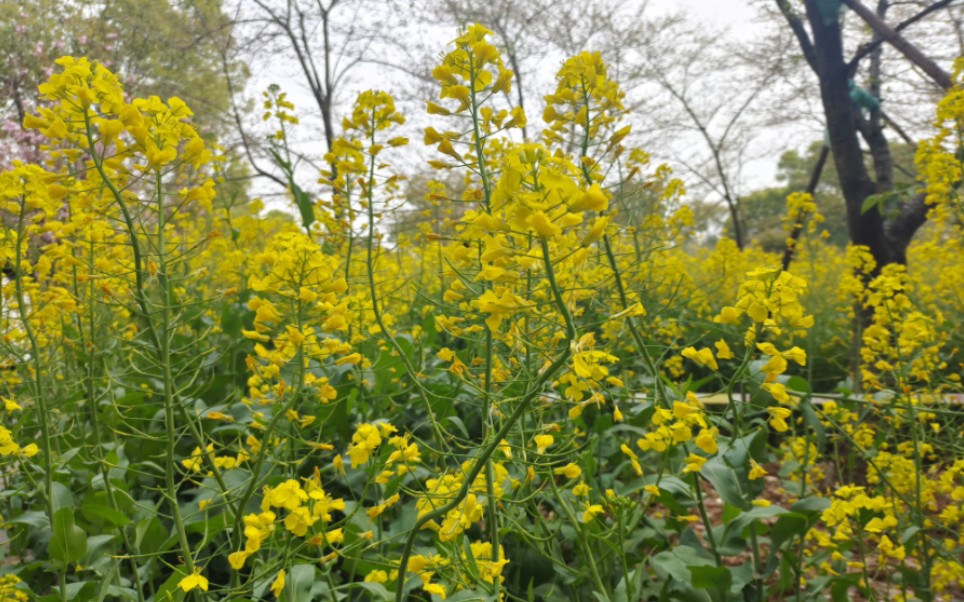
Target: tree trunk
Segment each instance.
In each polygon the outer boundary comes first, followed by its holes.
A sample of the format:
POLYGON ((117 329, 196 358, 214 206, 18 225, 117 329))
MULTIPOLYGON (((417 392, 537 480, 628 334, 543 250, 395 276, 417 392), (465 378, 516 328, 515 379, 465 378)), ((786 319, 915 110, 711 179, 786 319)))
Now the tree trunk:
POLYGON ((844 59, 841 28, 838 20, 826 20, 819 10, 817 0, 805 0, 807 16, 813 36, 811 64, 818 77, 832 153, 846 205, 849 235, 853 244, 867 247, 876 262, 875 276, 887 263, 906 263, 906 249, 915 232, 924 222, 927 210, 922 200, 910 199, 902 204, 900 211, 888 221, 877 207, 864 211, 864 202, 872 195, 893 190, 893 163, 878 110, 873 111, 869 119, 864 118, 850 96, 850 72, 848 62, 844 59), (874 166, 874 179, 867 168, 860 142, 861 133, 867 143, 874 166))

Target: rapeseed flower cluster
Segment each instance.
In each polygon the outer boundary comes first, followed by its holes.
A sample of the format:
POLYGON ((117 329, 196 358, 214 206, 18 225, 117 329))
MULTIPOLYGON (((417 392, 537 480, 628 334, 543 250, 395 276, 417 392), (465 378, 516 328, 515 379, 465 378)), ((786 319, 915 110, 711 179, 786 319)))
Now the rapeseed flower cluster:
MULTIPOLYGON (((546 102, 543 135, 520 142, 527 115, 509 99, 514 76, 481 24, 461 31, 432 73, 439 87, 422 140, 437 152, 430 165, 457 178, 427 184, 427 216, 411 231, 388 233, 392 210, 403 205, 404 179, 392 172, 391 158, 409 143, 396 129, 406 121, 388 92, 360 93, 318 175, 322 192, 300 187, 288 145, 298 111, 280 88, 264 94, 265 119, 279 125, 268 142, 302 223, 263 213, 260 200, 236 207, 222 192, 227 161, 190 123, 191 110, 176 98, 129 99, 114 74, 84 59, 65 57, 42 91, 48 103, 24 122, 48 138, 48 165, 17 165, 0 176, 0 265, 17 267, 2 283, 0 387, 4 408, 0 444, 14 530, 43 519, 71 545, 49 545, 51 570, 65 583, 131 572, 125 586, 155 588, 155 572, 191 595, 291 598, 307 583, 336 597, 362 585, 372 595, 502 598, 545 595, 563 579, 574 595, 699 597, 682 576, 726 573, 731 584, 776 596, 870 589, 873 578, 894 586, 910 571, 923 576, 898 583, 907 595, 958 591, 964 579, 960 558, 964 461, 947 453, 961 425, 931 400, 959 385, 960 347, 951 317, 964 312, 957 287, 964 272, 953 216, 957 206, 956 89, 939 108, 940 132, 917 156, 940 230, 910 249, 911 267, 876 266, 866 249, 797 244, 792 272, 778 269, 776 256, 724 240, 712 247, 696 247, 682 183, 631 143, 624 95, 601 54, 584 52, 563 62, 546 102), (101 531, 113 565, 84 567, 79 540, 101 531), (856 381, 842 380, 854 318, 864 318, 856 381), (155 558, 177 559, 178 566, 156 567, 155 558), (820 390, 836 390, 831 401, 813 398, 820 390), (718 497, 723 517, 706 510, 718 497)), ((788 197, 787 234, 810 236, 822 219, 807 194, 788 197)), ((11 574, 0 579, 0 599, 23 600, 27 589, 11 574)))

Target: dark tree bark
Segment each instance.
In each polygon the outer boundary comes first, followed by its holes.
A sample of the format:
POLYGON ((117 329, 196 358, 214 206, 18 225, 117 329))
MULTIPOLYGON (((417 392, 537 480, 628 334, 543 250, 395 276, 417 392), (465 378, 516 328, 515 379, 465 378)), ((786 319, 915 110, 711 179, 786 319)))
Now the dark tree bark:
MULTIPOLYGON (((886 216, 876 208, 864 211, 864 203, 871 195, 894 191, 893 163, 888 142, 883 129, 885 120, 880 108, 872 108, 865 117, 850 97, 850 88, 856 61, 844 58, 842 33, 839 20, 827 18, 820 10, 818 0, 805 0, 806 25, 802 16, 794 13, 787 0, 775 0, 796 37, 806 59, 818 78, 831 151, 846 205, 849 235, 853 244, 867 246, 878 265, 874 274, 889 263, 906 263, 906 249, 917 230, 926 220, 927 206, 920 197, 902 199, 898 210, 886 216), (868 169, 861 144, 861 137, 869 149, 873 170, 868 169)), ((860 49, 861 56, 870 55, 872 62, 870 92, 878 97, 881 88, 879 64, 880 39, 875 39, 870 46, 860 49)), ((887 0, 878 2, 876 17, 882 23, 888 6, 887 0)), ((888 35, 878 34, 877 38, 887 41, 888 35)))

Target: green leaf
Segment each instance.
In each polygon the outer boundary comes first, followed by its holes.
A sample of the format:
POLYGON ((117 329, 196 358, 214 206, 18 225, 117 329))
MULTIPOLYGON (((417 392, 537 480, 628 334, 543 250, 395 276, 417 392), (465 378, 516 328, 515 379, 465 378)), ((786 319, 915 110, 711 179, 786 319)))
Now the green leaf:
POLYGON ((677 477, 673 476, 666 476, 656 477, 645 477, 642 482, 638 482, 626 489, 622 494, 627 495, 641 488, 646 485, 656 484, 658 479, 658 486, 661 491, 668 492, 677 498, 690 499, 693 497, 692 491, 689 484, 677 477))
POLYGON ((54 513, 57 513, 60 509, 74 506, 73 505, 73 497, 69 488, 61 482, 53 481, 51 489, 51 500, 54 513))
POLYGON ((788 513, 778 518, 771 530, 771 543, 774 549, 780 549, 785 542, 790 541, 796 536, 805 533, 809 527, 809 521, 802 515, 794 513, 788 513))
POLYGON ((753 507, 749 510, 744 512, 733 520, 727 527, 741 532, 747 527, 757 520, 765 518, 770 518, 781 515, 788 514, 789 511, 779 506, 772 505, 767 507, 753 507))
POLYGON ((786 387, 792 390, 804 393, 810 393, 810 384, 806 379, 800 376, 791 376, 785 384, 786 387))
POLYGON ((8 524, 16 524, 28 526, 40 531, 45 531, 50 529, 50 523, 45 512, 37 511, 27 511, 16 517, 5 521, 8 524))
POLYGON ((732 577, 729 569, 725 567, 707 566, 689 566, 688 568, 692 576, 692 583, 693 587, 704 589, 717 588, 729 589, 732 582, 732 577))
POLYGON ((135 546, 141 553, 148 554, 156 554, 165 552, 174 541, 173 537, 164 527, 160 520, 155 516, 151 516, 143 519, 135 526, 135 546))
POLYGON ((751 562, 747 561, 740 565, 727 567, 729 571, 732 582, 730 589, 730 593, 739 596, 731 599, 736 600, 744 599, 742 593, 745 587, 753 581, 753 568, 751 562))
POLYGON ((792 505, 791 504, 790 510, 794 512, 806 514, 811 513, 821 513, 825 510, 830 507, 831 503, 828 499, 817 496, 810 496, 799 500, 792 505))
POLYGON ((81 508, 81 514, 89 521, 95 523, 108 523, 116 527, 123 527, 127 525, 132 521, 124 514, 108 506, 97 503, 90 502, 84 504, 81 508))
POLYGON ((453 595, 446 598, 446 602, 488 602, 497 600, 497 597, 493 594, 487 595, 482 591, 475 589, 470 590, 463 590, 453 595))
MULTIPOLYGON (((104 582, 108 584, 107 591, 107 595, 112 597, 131 602, 134 602, 138 600, 138 592, 130 587, 120 587, 112 584, 108 581, 104 582)), ((243 599, 238 599, 234 602, 247 602, 243 599)))
POLYGON ((462 420, 457 416, 449 416, 444 419, 449 422, 459 429, 461 436, 468 438, 469 436, 468 431, 462 420))
POLYGON ((287 174, 292 171, 292 167, 290 163, 285 160, 277 151, 273 149, 269 149, 269 152, 274 162, 287 174))
POLYGON ((96 602, 103 602, 110 592, 112 583, 115 581, 118 570, 118 565, 115 560, 107 575, 105 575, 101 582, 100 588, 94 600, 96 602))
MULTIPOLYGON (((308 564, 299 564, 292 567, 287 578, 286 589, 286 593, 290 592, 290 597, 288 599, 308 602, 311 598, 311 589, 316 577, 315 566, 308 564)), ((381 584, 374 584, 382 587, 381 584)))
POLYGON ((88 602, 92 600, 97 588, 94 582, 90 581, 81 581, 67 584, 65 588, 67 599, 76 602, 88 602))
POLYGON ((733 469, 726 465, 718 458, 714 458, 706 462, 699 473, 712 484, 721 497, 726 503, 748 511, 752 507, 745 495, 740 483, 739 477, 733 469))
POLYGON ((72 508, 62 508, 54 514, 53 527, 48 552, 51 558, 65 564, 78 563, 85 555, 87 551, 87 534, 75 524, 74 512, 72 508))
POLYGON ((658 577, 662 580, 670 579, 682 583, 686 583, 690 578, 690 574, 687 565, 671 551, 664 551, 649 559, 658 577))
POLYGON ((118 535, 117 533, 106 533, 97 535, 89 535, 87 541, 87 552, 84 559, 80 563, 86 569, 102 573, 108 570, 116 561, 113 557, 118 550, 116 546, 118 535))
MULTIPOLYGON (((373 600, 380 601, 393 599, 393 597, 389 591, 381 583, 367 582, 357 582, 351 585, 359 589, 363 589, 371 595, 373 600)), ((297 597, 293 599, 301 600, 297 597)))
POLYGON ((166 602, 181 602, 185 600, 186 594, 178 585, 181 579, 185 578, 188 574, 184 566, 174 567, 174 570, 168 578, 161 584, 154 597, 154 600, 166 602))
POLYGON ((861 206, 861 215, 865 214, 875 207, 881 212, 883 209, 883 204, 899 198, 899 194, 894 191, 887 191, 871 195, 864 199, 861 206))
POLYGON ((912 526, 904 530, 901 535, 900 540, 902 545, 906 544, 920 531, 920 527, 912 526))
POLYGON ((290 180, 290 186, 300 213, 302 220, 302 225, 307 231, 315 220, 314 211, 314 204, 309 196, 292 180, 290 180))
POLYGON ((800 412, 807 427, 816 433, 817 437, 817 442, 818 448, 823 448, 826 442, 826 428, 819 418, 815 410, 813 402, 810 398, 806 398, 800 401, 799 408, 800 412))

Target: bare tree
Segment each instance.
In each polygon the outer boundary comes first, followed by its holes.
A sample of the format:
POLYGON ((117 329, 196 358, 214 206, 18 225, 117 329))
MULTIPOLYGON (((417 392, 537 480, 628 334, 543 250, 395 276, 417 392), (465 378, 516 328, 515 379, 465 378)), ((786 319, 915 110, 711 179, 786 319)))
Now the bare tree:
MULTIPOLYGON (((235 19, 243 36, 240 46, 244 48, 256 77, 266 72, 275 73, 281 79, 299 82, 310 98, 311 106, 299 106, 299 111, 321 134, 305 138, 313 142, 299 144, 295 162, 336 175, 334 164, 325 165, 321 158, 329 152, 340 128, 339 113, 351 102, 348 93, 373 70, 382 74, 402 76, 421 85, 412 96, 424 97, 422 88, 431 78, 430 52, 438 52, 427 40, 423 30, 431 26, 424 17, 424 7, 414 0, 235 0, 235 19), (315 143, 319 138, 324 142, 321 148, 315 143)), ((287 187, 286 177, 280 177, 269 168, 258 163, 262 155, 258 140, 246 132, 244 109, 237 104, 234 108, 235 123, 249 159, 258 175, 287 187)), ((398 82, 382 80, 381 87, 386 88, 398 82)), ((302 128, 300 134, 303 139, 307 130, 302 128)), ((393 91, 398 97, 399 85, 393 91)))
POLYGON ((847 209, 848 227, 852 243, 868 247, 876 261, 878 270, 889 263, 906 263, 906 249, 917 230, 924 224, 928 209, 921 194, 906 194, 894 189, 894 162, 885 130, 887 122, 893 130, 897 122, 887 119, 880 102, 885 83, 884 46, 898 44, 901 54, 931 81, 930 87, 940 93, 951 81, 932 60, 901 35, 900 31, 926 18, 932 18, 954 2, 943 0, 925 5, 919 12, 892 26, 885 24, 891 4, 888 0, 879 0, 873 12, 854 0, 839 3, 805 0, 802 12, 798 12, 787 0, 776 0, 777 7, 796 39, 806 62, 817 77, 830 146, 847 209), (861 20, 872 21, 872 36, 848 55, 841 11, 844 4, 859 7, 861 20), (886 198, 895 201, 886 213, 879 207, 886 198), (860 87, 856 80, 862 72, 866 76, 867 88, 860 87), (871 166, 867 165, 861 140, 868 150, 871 166))
POLYGON ((650 114, 656 127, 683 143, 675 145, 673 156, 706 191, 722 201, 728 212, 731 235, 741 249, 747 244, 745 220, 739 199, 746 194, 742 171, 750 157, 750 150, 762 126, 771 124, 767 114, 757 109, 767 101, 777 74, 775 66, 720 40, 719 32, 705 32, 684 20, 669 24, 653 36, 640 57, 639 73, 635 76, 655 83, 667 101, 660 111, 650 114))

